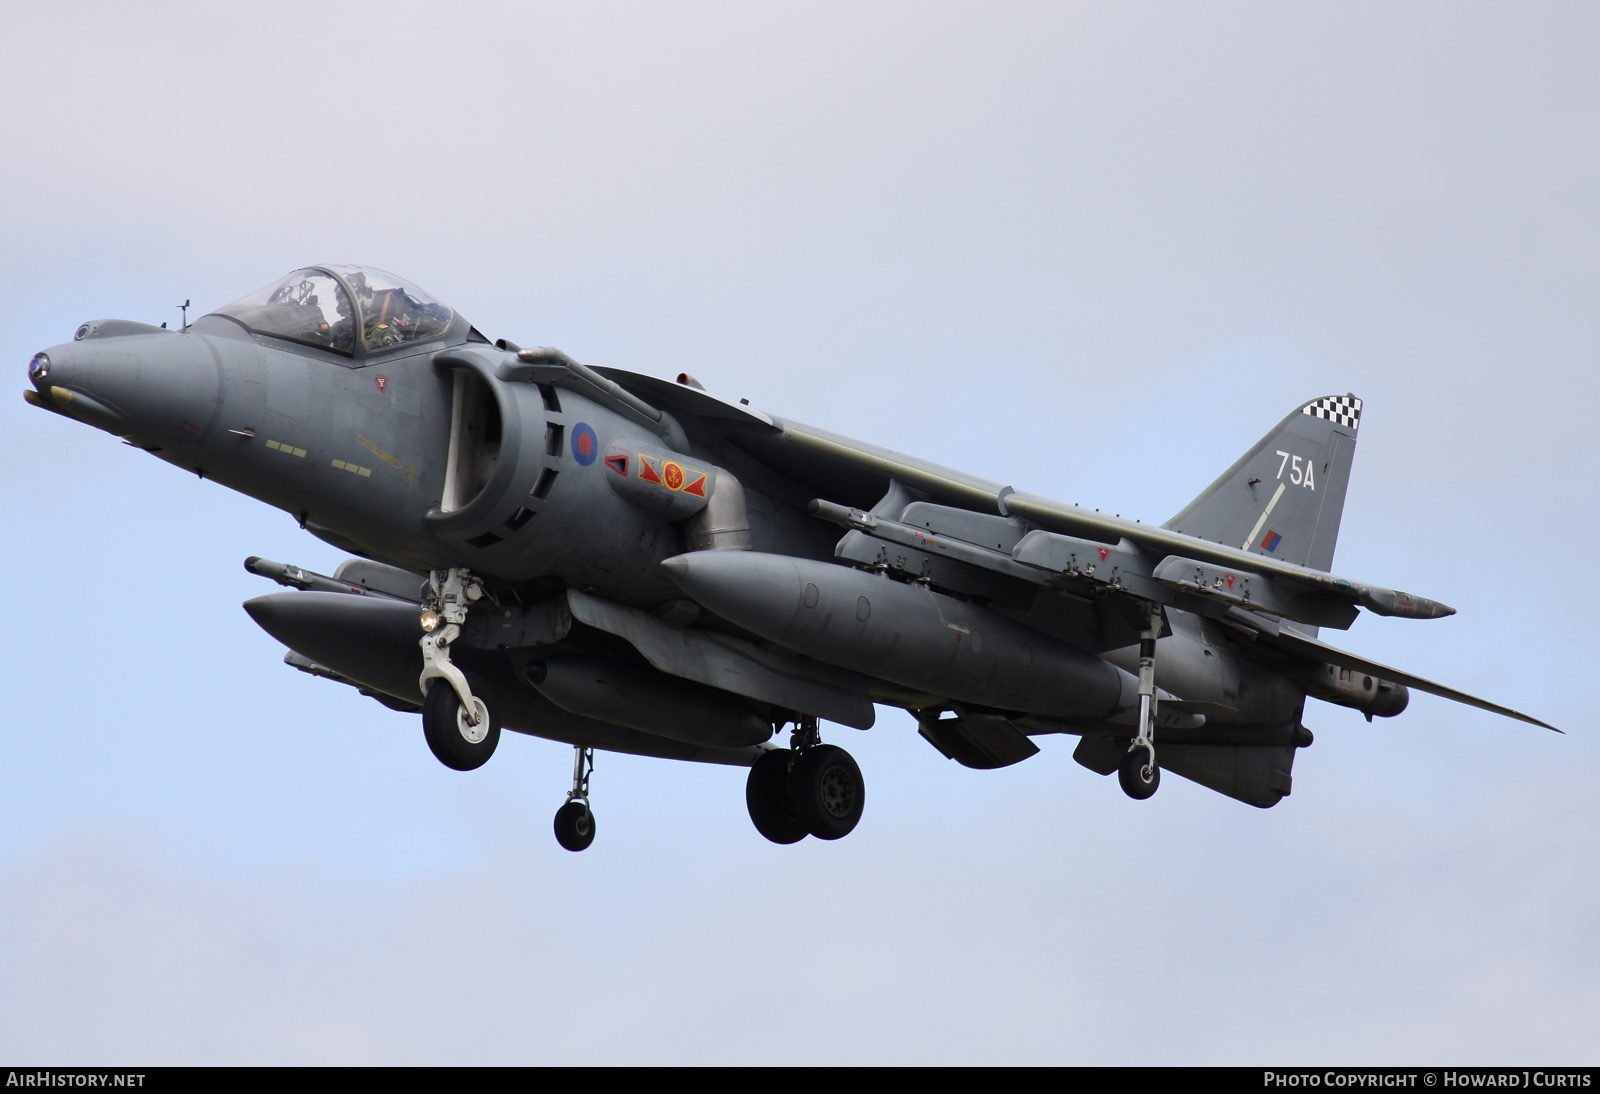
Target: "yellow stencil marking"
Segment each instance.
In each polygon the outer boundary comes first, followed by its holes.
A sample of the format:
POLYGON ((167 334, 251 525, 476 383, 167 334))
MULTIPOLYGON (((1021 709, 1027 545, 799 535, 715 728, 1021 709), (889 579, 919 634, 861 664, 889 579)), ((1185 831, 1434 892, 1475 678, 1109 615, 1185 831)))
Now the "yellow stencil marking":
POLYGON ((358 433, 357 440, 359 444, 370 451, 382 461, 398 471, 403 465, 400 461, 384 451, 371 441, 358 433))

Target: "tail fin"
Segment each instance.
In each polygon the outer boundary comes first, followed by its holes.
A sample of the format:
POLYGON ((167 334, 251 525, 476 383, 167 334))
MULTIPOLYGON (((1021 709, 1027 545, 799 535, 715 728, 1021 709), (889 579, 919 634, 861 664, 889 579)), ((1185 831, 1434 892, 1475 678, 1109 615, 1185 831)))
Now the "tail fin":
POLYGON ((1287 417, 1165 525, 1169 529, 1320 570, 1331 568, 1354 452, 1362 402, 1350 394, 1313 399, 1287 417))

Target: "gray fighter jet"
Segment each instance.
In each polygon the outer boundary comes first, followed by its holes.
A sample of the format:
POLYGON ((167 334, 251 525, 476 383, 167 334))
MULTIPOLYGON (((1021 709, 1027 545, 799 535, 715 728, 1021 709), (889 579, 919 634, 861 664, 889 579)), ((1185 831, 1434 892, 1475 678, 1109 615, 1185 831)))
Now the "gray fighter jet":
POLYGON ((581 851, 595 836, 588 789, 595 749, 748 767, 746 805, 758 831, 776 843, 844 837, 862 816, 865 784, 848 752, 819 738, 820 721, 868 729, 877 703, 912 711, 927 744, 968 768, 996 768, 1027 760, 1050 734, 1076 736, 1075 760, 1142 800, 1155 793, 1163 768, 1248 804, 1269 808, 1290 792, 1294 755, 1314 739, 1301 720, 1307 696, 1384 718, 1403 712, 1413 688, 1545 727, 1545 722, 1324 644, 1319 628, 1347 629, 1360 612, 1420 620, 1454 614, 1439 602, 1330 573, 1363 405, 1352 394, 1315 398, 1292 412, 1169 522, 1149 525, 1067 505, 796 422, 708 392, 697 382, 586 366, 554 349, 489 341, 456 312, 400 278, 376 269, 328 264, 299 270, 176 331, 118 319, 90 322, 30 362, 28 403, 112 433, 161 459, 287 511, 316 536, 352 555, 331 577, 252 557, 248 569, 294 589, 248 600, 245 611, 286 647, 292 667, 352 686, 390 708, 421 715, 425 740, 441 763, 466 772, 488 761, 504 729, 569 743, 575 750, 573 785, 554 823, 562 846, 581 851), (771 739, 792 726, 787 749, 771 739))

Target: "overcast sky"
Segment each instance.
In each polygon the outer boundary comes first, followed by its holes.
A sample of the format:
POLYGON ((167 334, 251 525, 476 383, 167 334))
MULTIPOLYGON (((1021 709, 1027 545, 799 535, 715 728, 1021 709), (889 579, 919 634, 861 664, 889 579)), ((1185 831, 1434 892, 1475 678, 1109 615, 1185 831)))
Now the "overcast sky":
POLYGON ((428 754, 417 720, 295 671, 237 605, 273 588, 240 567, 250 553, 330 571, 342 557, 275 511, 12 398, 0 401, 0 571, 10 580, 0 792, 0 1057, 33 1063, 381 1062, 1596 1063, 1600 988, 1596 502, 1600 239, 1600 15, 1592 5, 1477 5, 767 4, 0 5, 0 357, 21 389, 27 359, 93 317, 176 322, 316 260, 376 264, 415 281, 496 337, 559 346, 581 360, 668 376, 686 369, 723 395, 1066 500, 1163 521, 1300 401, 1351 390, 1367 402, 1336 564, 1339 571, 1455 604, 1461 614, 1435 623, 1365 617, 1333 642, 1536 714, 1570 731, 1565 738, 1422 695, 1388 722, 1310 701, 1290 799, 1262 812, 1173 777, 1145 804, 1071 762, 1072 737, 1011 769, 970 772, 934 753, 895 710, 866 733, 832 727, 866 773, 867 813, 848 840, 775 847, 748 824, 741 771, 601 754, 593 788, 599 838, 580 856, 556 848, 549 824, 570 780, 570 748, 509 734, 484 770, 448 772, 428 754))

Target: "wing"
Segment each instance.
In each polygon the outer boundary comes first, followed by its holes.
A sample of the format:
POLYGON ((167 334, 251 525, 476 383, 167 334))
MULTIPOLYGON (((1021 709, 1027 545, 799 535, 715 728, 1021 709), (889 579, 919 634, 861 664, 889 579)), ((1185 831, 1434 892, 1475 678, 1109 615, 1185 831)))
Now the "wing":
MULTIPOLYGON (((1454 609, 1439 602, 1368 583, 1354 581, 1249 548, 1255 530, 1246 538, 1247 547, 1235 547, 1163 526, 1150 525, 1032 495, 960 471, 813 427, 738 407, 690 387, 607 368, 605 374, 623 387, 645 394, 673 410, 712 419, 721 431, 756 459, 821 496, 863 510, 871 508, 897 480, 942 505, 1023 518, 1036 526, 1106 544, 1126 543, 1150 553, 1155 559, 1176 558, 1240 571, 1320 597, 1359 605, 1378 615, 1433 619, 1454 614, 1454 609)), ((1339 487, 1336 509, 1341 509, 1352 441, 1316 413, 1327 398, 1303 404, 1218 481, 1227 486, 1236 477, 1245 491, 1254 456, 1273 462, 1273 446, 1290 433, 1326 433, 1309 438, 1329 449, 1328 459, 1339 467, 1332 481, 1339 487)), ((1219 488, 1215 483, 1184 514, 1209 501, 1219 488)), ((1313 530, 1325 523, 1337 529, 1337 513, 1327 522, 1311 513, 1313 530)), ((1332 558, 1331 534, 1317 555, 1332 558)))
POLYGON ((1298 656, 1368 674, 1443 698, 1561 733, 1557 727, 1518 711, 1345 651, 1287 628, 1280 629, 1267 620, 1241 612, 1230 612, 1230 621, 1256 632, 1256 641, 1298 656))
MULTIPOLYGON (((1225 490, 1249 491, 1255 457, 1287 456, 1275 446, 1289 432, 1326 448, 1324 472, 1335 471, 1340 502, 1361 404, 1351 396, 1322 398, 1302 405, 1167 526, 1149 525, 1027 494, 944 466, 733 404, 692 387, 613 369, 603 371, 614 382, 679 414, 701 418, 773 470, 860 510, 869 509, 898 480, 934 501, 960 509, 1021 518, 1041 528, 1148 554, 1149 558, 1192 569, 1195 560, 1366 608, 1376 614, 1435 619, 1455 612, 1445 604, 1378 586, 1354 582, 1322 570, 1271 556, 1257 548, 1254 524, 1240 548, 1176 530, 1172 525, 1197 521, 1200 532, 1231 533, 1232 509, 1249 509, 1248 505, 1219 506, 1218 529, 1211 529, 1207 510, 1225 490)), ((1341 650, 1235 605, 1216 612, 1248 628, 1262 643, 1294 656, 1362 672, 1437 696, 1557 732, 1563 731, 1527 714, 1341 650)), ((975 550, 948 537, 926 538, 920 529, 905 528, 918 547, 943 551, 970 565, 1038 581, 1039 560, 1025 560, 986 548, 975 550)), ((899 542, 896 524, 819 501, 812 504, 816 515, 899 542)), ((1319 551, 1314 544, 1304 552, 1316 562, 1332 555, 1331 536, 1319 551)), ((1314 529, 1323 521, 1307 518, 1314 529)))

